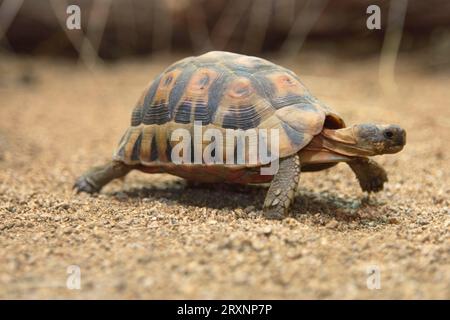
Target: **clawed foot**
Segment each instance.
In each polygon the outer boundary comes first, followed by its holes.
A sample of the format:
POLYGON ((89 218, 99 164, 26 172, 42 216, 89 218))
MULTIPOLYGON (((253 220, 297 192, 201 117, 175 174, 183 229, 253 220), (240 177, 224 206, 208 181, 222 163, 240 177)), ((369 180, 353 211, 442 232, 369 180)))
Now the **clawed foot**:
POLYGON ((384 183, 388 181, 387 176, 385 175, 377 175, 379 176, 368 177, 364 179, 359 180, 362 190, 370 193, 371 192, 378 192, 382 190, 383 190, 384 183))
POLYGON ((101 189, 101 188, 112 180, 118 178, 125 176, 132 168, 121 162, 116 161, 112 161, 101 166, 97 166, 92 168, 77 179, 73 187, 77 192, 85 192, 91 194, 98 193, 101 189))
POLYGON ((368 159, 360 159, 349 163, 350 166, 356 175, 360 185, 363 191, 369 192, 378 192, 382 190, 384 183, 388 181, 387 174, 385 170, 379 164, 372 160, 368 159))
POLYGON ((281 219, 285 218, 285 214, 284 210, 280 210, 280 208, 266 208, 264 211, 264 216, 268 219, 279 220, 283 220, 281 219))
POLYGON ((280 194, 282 193, 281 189, 277 189, 272 193, 270 189, 266 197, 264 204, 264 213, 265 217, 269 219, 280 220, 286 217, 288 213, 288 209, 293 200, 295 194, 294 189, 290 190, 287 194, 280 194))
POLYGON ((94 185, 93 183, 89 182, 89 180, 84 176, 82 176, 78 178, 73 186, 73 189, 76 190, 76 193, 85 192, 89 194, 99 193, 99 188, 94 185))

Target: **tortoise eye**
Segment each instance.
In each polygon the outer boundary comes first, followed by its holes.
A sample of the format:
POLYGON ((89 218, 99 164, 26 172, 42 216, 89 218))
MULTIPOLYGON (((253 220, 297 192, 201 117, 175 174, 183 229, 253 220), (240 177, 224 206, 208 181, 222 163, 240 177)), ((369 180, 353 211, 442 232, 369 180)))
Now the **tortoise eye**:
POLYGON ((392 139, 394 135, 394 134, 393 132, 389 130, 385 130, 383 134, 384 134, 384 136, 388 139, 392 139))

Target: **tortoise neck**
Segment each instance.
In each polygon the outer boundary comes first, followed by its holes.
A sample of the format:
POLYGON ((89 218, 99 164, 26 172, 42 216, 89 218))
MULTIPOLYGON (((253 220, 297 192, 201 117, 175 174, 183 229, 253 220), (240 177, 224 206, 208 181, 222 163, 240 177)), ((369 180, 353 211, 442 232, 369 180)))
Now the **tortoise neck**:
POLYGON ((353 157, 370 156, 374 155, 373 151, 365 148, 360 145, 357 138, 354 133, 353 127, 345 127, 347 128, 335 129, 323 129, 321 133, 317 137, 319 138, 320 142, 325 149, 347 156, 353 157))

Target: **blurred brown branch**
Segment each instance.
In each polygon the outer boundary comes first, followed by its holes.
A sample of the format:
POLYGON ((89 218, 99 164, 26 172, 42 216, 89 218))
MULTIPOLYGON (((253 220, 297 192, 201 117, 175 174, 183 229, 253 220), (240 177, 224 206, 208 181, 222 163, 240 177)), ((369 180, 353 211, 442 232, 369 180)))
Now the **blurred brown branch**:
POLYGON ((6 0, 0 4, 0 41, 4 39, 3 38, 5 34, 8 30, 10 26, 17 14, 23 3, 23 0, 6 0))
POLYGON ((398 1, 391 2, 389 10, 388 23, 380 58, 380 62, 379 75, 380 83, 385 91, 394 91, 396 88, 394 75, 395 73, 395 67, 403 31, 404 22, 408 4, 408 0, 396 0, 398 1))
POLYGON ((329 0, 307 0, 304 6, 298 15, 293 24, 289 32, 287 39, 283 44, 281 48, 281 52, 286 56, 290 56, 298 54, 302 46, 305 41, 307 36, 311 31, 314 26, 317 22, 328 1, 329 0))

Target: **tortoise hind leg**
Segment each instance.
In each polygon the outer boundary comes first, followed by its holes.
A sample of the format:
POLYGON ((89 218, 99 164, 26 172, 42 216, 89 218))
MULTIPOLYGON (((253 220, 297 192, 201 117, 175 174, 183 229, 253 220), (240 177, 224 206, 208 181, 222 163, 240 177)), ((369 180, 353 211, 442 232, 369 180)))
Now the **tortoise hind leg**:
POLYGON ((280 159, 279 168, 278 172, 275 175, 271 183, 264 202, 265 217, 273 219, 281 219, 286 216, 288 210, 294 199, 298 184, 301 166, 299 156, 296 154, 288 158, 280 159))
POLYGON ((83 192, 90 193, 90 194, 99 192, 102 187, 114 179, 119 178, 124 176, 131 171, 132 167, 129 166, 121 162, 115 161, 111 161, 106 164, 101 166, 97 166, 92 168, 77 179, 73 187, 78 192, 76 193, 83 192))
POLYGON ((372 192, 380 192, 383 188, 383 184, 388 181, 387 174, 383 167, 376 162, 370 159, 366 158, 358 158, 347 163, 355 174, 363 191, 372 192))

